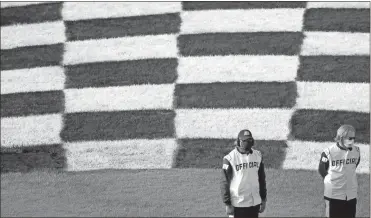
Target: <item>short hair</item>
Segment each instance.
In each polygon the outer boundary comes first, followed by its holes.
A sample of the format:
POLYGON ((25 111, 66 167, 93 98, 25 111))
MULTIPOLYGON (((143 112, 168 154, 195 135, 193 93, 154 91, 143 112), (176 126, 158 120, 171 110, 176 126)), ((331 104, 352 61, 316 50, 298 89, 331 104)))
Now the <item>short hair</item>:
POLYGON ((354 127, 351 125, 346 124, 341 126, 340 126, 338 130, 337 129, 337 134, 335 138, 335 141, 338 142, 344 137, 348 135, 349 132, 354 132, 354 133, 356 132, 354 127))

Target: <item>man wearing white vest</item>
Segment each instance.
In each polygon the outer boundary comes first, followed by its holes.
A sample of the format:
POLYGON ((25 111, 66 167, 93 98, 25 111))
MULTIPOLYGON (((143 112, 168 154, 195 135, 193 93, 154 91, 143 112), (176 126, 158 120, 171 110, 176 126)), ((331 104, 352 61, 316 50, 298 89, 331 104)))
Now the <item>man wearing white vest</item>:
POLYGON ((360 162, 360 148, 354 145, 355 135, 355 128, 350 125, 343 125, 337 130, 337 134, 335 140, 337 143, 325 149, 321 155, 318 171, 324 180, 324 197, 326 205, 326 216, 332 218, 354 218, 356 214, 357 192, 358 186, 357 182, 356 169, 360 162))
POLYGON ((262 213, 265 209, 267 199, 266 196, 267 194, 265 177, 264 166, 261 152, 251 148, 254 144, 254 140, 250 131, 246 129, 240 131, 237 138, 237 147, 223 158, 221 189, 223 201, 226 206, 226 212, 230 217, 234 216, 234 218, 246 217, 251 218, 257 218, 259 213, 262 213))

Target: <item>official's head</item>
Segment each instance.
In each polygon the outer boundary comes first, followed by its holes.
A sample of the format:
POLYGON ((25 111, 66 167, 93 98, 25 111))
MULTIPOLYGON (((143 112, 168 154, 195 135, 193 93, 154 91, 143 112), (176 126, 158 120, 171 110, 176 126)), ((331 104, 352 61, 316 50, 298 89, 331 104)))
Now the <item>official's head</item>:
POLYGON ((354 145, 355 137, 355 132, 356 132, 354 127, 350 125, 342 125, 337 131, 337 136, 336 134, 335 140, 339 145, 345 148, 349 148, 353 146, 354 145))
POLYGON ((239 132, 237 139, 237 145, 239 148, 241 152, 245 153, 251 150, 251 148, 254 144, 254 140, 252 134, 249 130, 245 129, 239 132))

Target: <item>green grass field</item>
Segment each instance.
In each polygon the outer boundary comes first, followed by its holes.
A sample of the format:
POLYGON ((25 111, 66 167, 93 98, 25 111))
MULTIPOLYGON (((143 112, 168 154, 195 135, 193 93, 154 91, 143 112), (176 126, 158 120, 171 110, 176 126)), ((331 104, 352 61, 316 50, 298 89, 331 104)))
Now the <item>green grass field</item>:
MULTIPOLYGON (((223 204, 221 200, 219 185, 220 171, 215 169, 168 169, 166 170, 107 170, 84 172, 54 172, 38 171, 27 173, 13 173, 1 174, 1 216, 148 216, 207 217, 225 217, 223 204)), ((317 172, 300 170, 284 170, 266 169, 267 179, 268 199, 266 211, 260 217, 278 216, 283 217, 300 217, 307 216, 318 217, 324 215, 324 201, 322 195, 323 188, 321 179, 317 172)), ((359 188, 359 200, 357 206, 357 217, 369 217, 370 204, 369 197, 370 178, 368 174, 359 174, 358 178, 359 188)))

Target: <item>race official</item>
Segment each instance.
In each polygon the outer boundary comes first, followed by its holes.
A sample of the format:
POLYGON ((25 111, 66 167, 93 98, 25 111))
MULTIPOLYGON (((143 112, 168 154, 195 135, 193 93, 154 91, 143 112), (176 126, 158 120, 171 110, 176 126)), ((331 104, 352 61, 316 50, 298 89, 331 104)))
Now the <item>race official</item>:
POLYGON ((326 208, 326 216, 332 218, 354 218, 356 215, 357 193, 358 186, 357 182, 356 169, 360 162, 360 148, 354 145, 356 131, 354 127, 350 125, 343 125, 337 130, 337 134, 335 138, 336 143, 333 145, 327 148, 322 152, 318 168, 318 171, 322 177, 324 182, 324 196, 326 208))
POLYGON ((259 214, 264 211, 267 199, 267 194, 265 176, 263 160, 261 152, 251 148, 254 144, 254 139, 251 132, 246 129, 239 131, 236 144, 237 145, 232 151, 223 158, 221 189, 223 202, 226 206, 226 213, 231 217, 238 218, 242 217, 257 218, 259 214))

